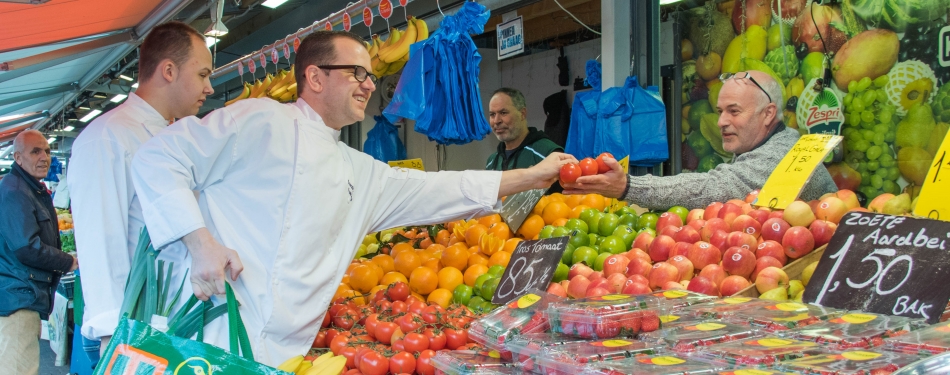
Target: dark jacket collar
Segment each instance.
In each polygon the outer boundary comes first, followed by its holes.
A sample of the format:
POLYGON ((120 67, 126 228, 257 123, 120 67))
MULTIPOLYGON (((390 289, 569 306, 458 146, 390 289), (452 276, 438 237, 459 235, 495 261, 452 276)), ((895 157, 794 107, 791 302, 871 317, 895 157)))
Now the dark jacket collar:
POLYGON ((46 188, 42 186, 39 180, 38 180, 26 172, 18 163, 14 162, 12 166, 11 174, 17 175, 19 177, 27 183, 31 190, 39 192, 46 192, 46 188))

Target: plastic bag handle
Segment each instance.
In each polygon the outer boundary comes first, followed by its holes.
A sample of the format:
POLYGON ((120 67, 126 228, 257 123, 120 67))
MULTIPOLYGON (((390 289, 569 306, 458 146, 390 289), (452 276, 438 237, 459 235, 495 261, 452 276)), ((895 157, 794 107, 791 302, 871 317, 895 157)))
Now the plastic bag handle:
POLYGON ((229 323, 230 351, 234 354, 238 354, 247 359, 253 361, 254 359, 246 328, 240 315, 239 307, 230 283, 226 283, 226 290, 228 317, 229 323))

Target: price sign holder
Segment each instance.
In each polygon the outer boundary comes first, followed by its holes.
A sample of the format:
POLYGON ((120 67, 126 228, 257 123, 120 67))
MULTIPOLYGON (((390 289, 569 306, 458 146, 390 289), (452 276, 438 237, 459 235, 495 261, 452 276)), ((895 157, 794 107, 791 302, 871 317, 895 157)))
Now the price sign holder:
MULTIPOLYGON (((609 210, 611 212, 618 210, 626 205, 623 200, 624 196, 619 198, 620 199, 612 198, 609 210)), ((617 162, 621 165, 623 170, 624 174, 629 175, 629 156, 627 156, 617 162)))
POLYGON ((928 218, 946 221, 950 221, 950 199, 947 199, 946 194, 950 189, 950 133, 948 133, 942 142, 941 146, 938 150, 917 199, 917 203, 914 210, 915 215, 928 218))
POLYGON ((803 295, 803 301, 836 308, 926 319, 930 324, 937 323, 950 298, 950 288, 944 287, 950 280, 950 223, 926 219, 851 211, 844 216, 815 270, 803 295))
POLYGON ((412 159, 393 161, 389 161, 388 164, 392 167, 398 167, 410 169, 414 169, 422 171, 425 171, 422 160, 421 158, 412 159))
POLYGON ((519 298, 533 289, 546 289, 547 284, 551 281, 557 266, 569 241, 569 236, 519 242, 492 297, 492 304, 506 304, 519 298))
POLYGON ((512 232, 517 232, 521 225, 537 204, 546 191, 546 189, 534 189, 511 195, 506 198, 502 206, 500 214, 502 218, 508 225, 512 232))
POLYGON ((824 159, 842 140, 841 136, 821 134, 808 134, 801 137, 781 161, 769 177, 766 182, 753 205, 778 209, 783 209, 797 198, 817 166, 821 164, 824 159))

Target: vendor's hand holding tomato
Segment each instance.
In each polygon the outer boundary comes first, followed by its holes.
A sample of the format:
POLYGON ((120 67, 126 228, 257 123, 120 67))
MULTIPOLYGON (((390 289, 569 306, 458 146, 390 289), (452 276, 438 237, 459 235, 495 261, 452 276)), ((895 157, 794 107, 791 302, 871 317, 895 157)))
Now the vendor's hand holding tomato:
POLYGON ((564 189, 564 194, 589 194, 594 193, 613 198, 622 198, 620 196, 626 188, 627 182, 627 176, 622 167, 612 154, 604 152, 596 158, 586 158, 579 163, 577 167, 580 171, 581 176, 574 177, 573 172, 566 172, 565 168, 569 169, 572 167, 562 167, 561 175, 569 178, 561 177, 561 184, 564 189))

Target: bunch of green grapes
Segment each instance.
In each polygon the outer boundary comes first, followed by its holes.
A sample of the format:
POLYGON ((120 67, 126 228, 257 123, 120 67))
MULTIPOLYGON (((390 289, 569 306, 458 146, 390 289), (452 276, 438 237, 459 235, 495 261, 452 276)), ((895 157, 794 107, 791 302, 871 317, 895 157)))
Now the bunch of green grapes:
POLYGON ((867 76, 858 81, 853 81, 848 84, 848 94, 842 99, 845 113, 845 122, 842 129, 842 134, 845 139, 845 161, 861 174, 862 180, 859 189, 869 200, 883 193, 900 194, 900 187, 897 182, 900 175, 893 146, 896 135, 897 126, 900 120, 895 107, 888 102, 884 88, 888 81, 887 74, 872 80, 867 76))

